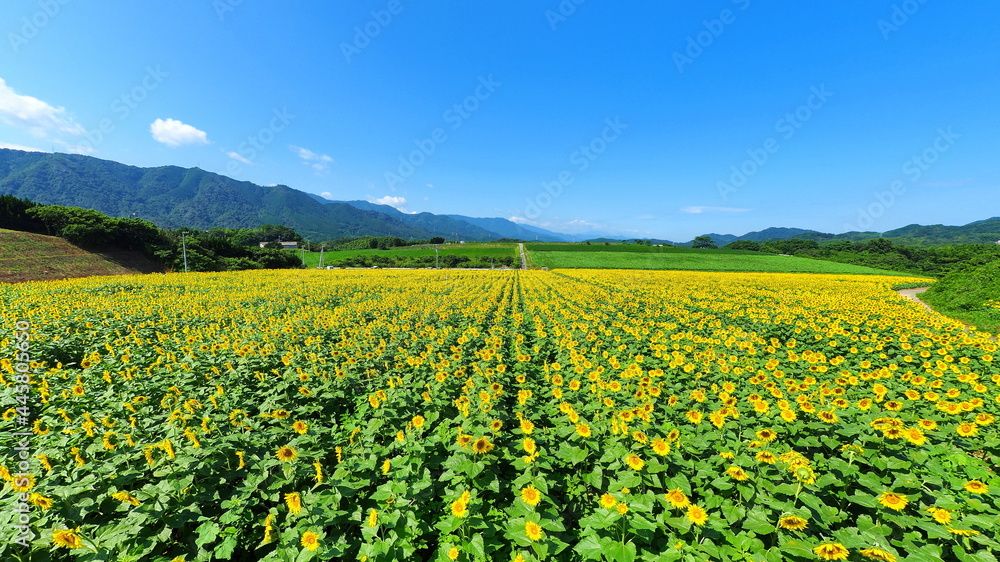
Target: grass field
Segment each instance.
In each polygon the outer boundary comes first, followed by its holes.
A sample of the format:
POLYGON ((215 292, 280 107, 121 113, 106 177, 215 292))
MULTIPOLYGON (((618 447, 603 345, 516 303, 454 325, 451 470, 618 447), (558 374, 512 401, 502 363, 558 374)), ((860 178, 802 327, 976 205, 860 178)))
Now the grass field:
MULTIPOLYGON (((753 252, 728 252, 717 250, 694 250, 686 248, 652 248, 658 252, 643 249, 648 247, 634 246, 638 251, 627 251, 619 249, 603 250, 579 250, 580 244, 575 248, 556 251, 539 250, 538 246, 560 246, 556 245, 528 245, 529 259, 533 267, 564 268, 688 270, 697 271, 743 271, 801 273, 858 274, 904 275, 867 267, 789 256, 770 255, 753 252)), ((616 248, 613 246, 598 246, 598 248, 616 248)))
MULTIPOLYGON (((361 250, 329 251, 323 252, 323 259, 324 265, 336 265, 346 259, 362 256, 377 256, 406 261, 416 258, 429 257, 434 257, 436 247, 440 258, 449 255, 465 256, 471 259, 481 259, 518 257, 518 252, 516 244, 464 244, 460 245, 418 246, 403 247, 387 250, 361 250)), ((312 268, 319 266, 320 252, 316 251, 304 253, 306 266, 312 268)), ((295 250, 296 255, 303 255, 299 250, 295 250)))

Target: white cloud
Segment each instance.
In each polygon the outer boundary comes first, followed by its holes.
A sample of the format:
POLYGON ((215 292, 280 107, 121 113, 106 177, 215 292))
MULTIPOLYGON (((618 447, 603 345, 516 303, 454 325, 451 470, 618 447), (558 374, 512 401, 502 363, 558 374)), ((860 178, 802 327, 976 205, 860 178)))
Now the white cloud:
POLYGON ((188 144, 210 144, 206 133, 175 119, 158 119, 151 124, 150 129, 153 139, 171 147, 176 147, 188 144))
POLYGON ((234 151, 226 152, 226 155, 231 158, 238 161, 248 165, 252 165, 252 162, 244 157, 238 153, 234 151))
POLYGON ((333 158, 325 154, 316 153, 306 148, 290 145, 289 147, 291 151, 295 152, 298 157, 313 168, 318 172, 325 171, 330 164, 334 162, 333 158))
POLYGON ((750 209, 723 207, 699 206, 690 206, 681 209, 681 212, 689 214, 716 213, 737 213, 750 211, 750 209))
POLYGON ((523 217, 518 216, 514 215, 509 217, 508 220, 515 223, 520 224, 531 224, 529 220, 523 217))
POLYGON ((0 149, 8 149, 24 151, 31 152, 49 152, 44 150, 33 147, 26 146, 22 145, 0 142, 0 149))
POLYGON ((406 210, 405 206, 407 202, 406 198, 387 195, 380 198, 369 198, 368 202, 376 204, 391 206, 404 213, 411 214, 415 214, 417 213, 406 210))
POLYGON ((8 86, 4 80, 0 77, 0 118, 9 125, 26 130, 36 137, 45 138, 51 135, 81 135, 85 133, 85 129, 70 116, 64 107, 55 107, 35 97, 19 94, 12 88, 8 86))
POLYGON ((324 198, 329 200, 333 200, 333 196, 330 192, 324 191, 326 192, 321 192, 319 195, 324 198))

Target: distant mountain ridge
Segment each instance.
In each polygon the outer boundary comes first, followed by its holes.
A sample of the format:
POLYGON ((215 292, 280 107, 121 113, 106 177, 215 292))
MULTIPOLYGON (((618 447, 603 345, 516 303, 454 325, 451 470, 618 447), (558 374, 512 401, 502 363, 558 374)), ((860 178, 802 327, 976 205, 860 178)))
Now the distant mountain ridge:
POLYGON ((796 228, 787 228, 773 227, 758 231, 749 232, 741 236, 714 233, 706 234, 720 247, 735 241, 744 240, 759 242, 797 238, 814 240, 821 243, 841 240, 854 241, 863 241, 878 238, 884 238, 901 243, 923 245, 938 245, 972 243, 986 244, 995 243, 1000 239, 1000 216, 959 226, 913 224, 885 232, 859 232, 855 231, 839 234, 824 233, 819 231, 796 228))
MULTIPOLYGON (((0 149, 0 194, 9 194, 41 203, 83 207, 116 217, 138 216, 166 228, 254 228, 268 223, 285 225, 316 241, 361 236, 395 236, 406 239, 427 239, 435 236, 472 241, 485 241, 512 238, 543 242, 618 241, 623 238, 598 232, 563 234, 501 218, 478 218, 455 214, 405 213, 389 206, 363 201, 333 201, 283 185, 262 186, 195 168, 169 166, 142 168, 87 156, 0 149)), ((740 235, 708 233, 719 247, 738 240, 762 241, 801 238, 825 242, 841 240, 862 241, 882 237, 901 243, 921 244, 994 243, 1000 239, 1000 216, 959 226, 913 224, 886 232, 854 232, 831 234, 806 229, 773 227, 740 235)), ((664 239, 653 243, 671 243, 664 239)))
POLYGON ((203 229, 213 228, 256 227, 266 223, 286 225, 314 240, 364 236, 396 236, 406 239, 427 239, 435 236, 473 241, 485 241, 513 237, 510 233, 525 232, 525 239, 544 236, 547 241, 562 240, 562 235, 539 229, 525 229, 506 219, 481 219, 425 213, 405 214, 392 207, 359 201, 345 202, 332 201, 284 185, 262 186, 195 168, 171 166, 141 168, 83 155, 31 152, 0 148, 0 194, 9 194, 41 203, 83 207, 118 217, 138 216, 166 228, 189 227, 203 229), (503 231, 498 233, 483 224, 503 231))

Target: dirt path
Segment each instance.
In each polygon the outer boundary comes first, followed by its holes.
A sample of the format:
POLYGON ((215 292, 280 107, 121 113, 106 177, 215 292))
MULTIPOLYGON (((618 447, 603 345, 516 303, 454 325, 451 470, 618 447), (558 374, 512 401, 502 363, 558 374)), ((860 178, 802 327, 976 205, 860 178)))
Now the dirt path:
POLYGON ((914 301, 918 303, 929 312, 933 312, 932 308, 918 297, 917 295, 928 290, 929 287, 918 287, 920 288, 901 289, 897 291, 903 297, 914 301))
POLYGON ((524 243, 518 243, 521 261, 521 269, 526 270, 528 269, 526 256, 524 247, 524 243))

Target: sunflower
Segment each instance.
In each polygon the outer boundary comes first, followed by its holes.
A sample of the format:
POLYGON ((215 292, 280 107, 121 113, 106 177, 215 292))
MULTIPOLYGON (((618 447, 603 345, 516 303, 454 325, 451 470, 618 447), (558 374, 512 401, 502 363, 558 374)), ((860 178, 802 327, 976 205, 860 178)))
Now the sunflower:
POLYGON ((585 438, 590 437, 592 434, 590 427, 588 425, 580 423, 575 426, 576 433, 585 438))
POLYGON ((418 415, 412 418, 411 422, 415 428, 419 429, 422 428, 425 422, 425 417, 418 415))
POLYGON ((52 531, 52 541, 55 546, 64 547, 71 549, 79 549, 84 547, 81 537, 74 530, 63 530, 57 529, 52 531))
POLYGON ((700 526, 705 524, 708 519, 708 513, 698 505, 693 504, 688 507, 686 514, 686 518, 693 523, 700 526))
POLYGON ((19 475, 11 480, 11 486, 14 491, 21 493, 27 492, 35 486, 36 482, 35 477, 31 475, 19 475))
POLYGON ((529 486, 522 489, 520 493, 520 496, 523 501, 529 505, 536 506, 540 501, 542 497, 541 492, 533 486, 529 486))
POLYGON ((473 443, 472 447, 475 454, 484 454, 490 452, 495 446, 484 436, 478 439, 473 443))
POLYGON ((292 424, 293 430, 300 434, 305 434, 308 430, 308 424, 302 421, 297 421, 292 424))
POLYGON ((500 419, 494 419, 490 424, 490 429, 493 433, 497 433, 498 432, 502 429, 503 423, 500 419))
POLYGON ((823 543, 813 549, 814 553, 822 559, 827 560, 843 560, 848 558, 849 554, 849 550, 840 543, 823 543))
POLYGON ((729 466, 725 472, 734 479, 738 481, 746 481, 749 477, 745 471, 741 467, 735 466, 729 466))
POLYGON ((298 455, 298 453, 293 447, 289 446, 284 446, 279 449, 276 453, 276 457, 283 462, 290 462, 296 459, 298 455))
POLYGON ((975 480, 971 480, 964 485, 964 489, 969 492, 977 494, 984 494, 989 493, 989 486, 981 481, 975 480))
POLYGON ((469 499, 467 495, 463 494, 458 500, 454 501, 451 505, 451 511, 454 516, 461 518, 466 516, 468 512, 468 503, 469 499))
POLYGON ((456 442, 459 446, 464 447, 468 447, 472 442, 474 438, 470 435, 464 434, 460 434, 457 438, 456 442))
POLYGON ((618 513, 622 515, 626 514, 628 512, 628 508, 627 504, 623 502, 619 502, 615 507, 618 513))
POLYGON ((53 499, 44 496, 38 493, 31 493, 29 496, 28 501, 34 505, 40 507, 44 510, 50 509, 53 505, 53 499))
POLYGON ((897 560, 896 556, 891 553, 879 548, 868 548, 860 550, 860 553, 865 557, 886 562, 896 562, 897 560))
POLYGON ((926 511, 930 513, 936 522, 942 524, 947 524, 951 522, 952 518, 951 511, 933 506, 930 506, 926 511))
POLYGON ((601 506, 607 509, 613 508, 618 501, 610 494, 606 493, 601 496, 600 501, 601 506))
POLYGON ((904 431, 903 437, 912 444, 920 446, 926 444, 926 437, 921 429, 916 427, 912 427, 905 430, 904 431))
POLYGON ((537 541, 541 540, 543 534, 543 530, 541 526, 537 523, 532 521, 527 521, 525 525, 525 532, 528 538, 533 541, 537 541))
POLYGON ((779 519, 778 526, 781 528, 797 531, 804 530, 808 525, 808 521, 804 518, 793 515, 784 516, 779 519))
POLYGON ((762 442, 767 443, 774 441, 777 437, 777 433, 773 430, 769 429, 761 429, 763 430, 756 431, 755 434, 758 440, 762 442))
POLYGON ((755 457, 757 461, 768 464, 775 464, 779 458, 775 454, 769 451, 759 451, 755 457))
POLYGON ((285 502, 289 510, 293 514, 299 514, 302 510, 302 502, 300 494, 297 492, 291 492, 284 495, 285 502))
POLYGON ((638 455, 632 454, 628 454, 625 458, 625 463, 631 468, 636 471, 640 470, 644 467, 645 463, 638 455))
POLYGON ((897 494, 890 492, 883 492, 878 498, 878 502, 885 507, 897 511, 903 510, 909 502, 906 496, 897 494))
POLYGON ((124 503, 128 503, 134 506, 139 506, 141 502, 134 496, 124 491, 113 493, 112 497, 124 503))
POLYGON ((685 494, 678 488, 667 491, 665 497, 672 507, 679 509, 683 509, 689 506, 690 502, 686 494, 685 494))
POLYGON ((314 551, 318 549, 320 542, 320 536, 316 533, 312 531, 307 531, 302 534, 301 540, 301 544, 306 550, 310 551, 314 551))
POLYGON ((459 549, 456 547, 451 547, 448 552, 447 555, 450 560, 455 560, 459 557, 460 553, 459 549))
POLYGON ((951 533, 960 536, 966 536, 966 537, 979 535, 980 533, 979 531, 970 529, 955 529, 949 527, 948 530, 951 533))
POLYGON ((285 419, 291 416, 289 411, 282 409, 276 409, 271 412, 270 416, 279 419, 285 419))
POLYGON ((956 432, 961 436, 965 437, 969 437, 977 434, 979 429, 977 425, 972 423, 963 423, 957 427, 956 432))
POLYGON ((527 419, 520 419, 520 427, 521 431, 525 434, 531 434, 534 428, 534 423, 527 419))
POLYGON ((378 523, 378 512, 376 509, 372 508, 369 513, 367 524, 368 527, 376 527, 378 523))

